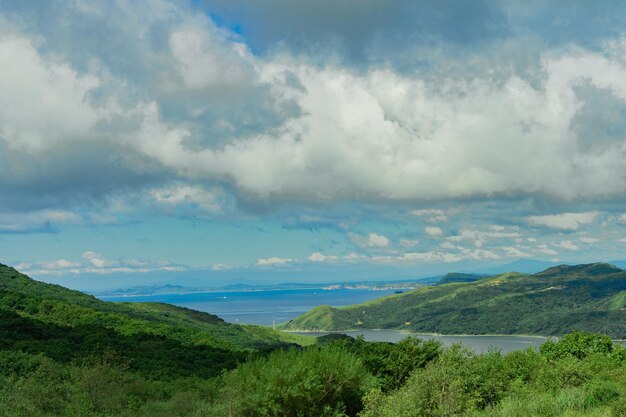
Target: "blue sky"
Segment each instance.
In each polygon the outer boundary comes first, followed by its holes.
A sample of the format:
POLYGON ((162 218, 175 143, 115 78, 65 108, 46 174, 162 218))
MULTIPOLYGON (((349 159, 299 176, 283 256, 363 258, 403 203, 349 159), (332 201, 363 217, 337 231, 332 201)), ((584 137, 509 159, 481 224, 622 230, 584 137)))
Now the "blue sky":
POLYGON ((404 278, 461 269, 472 270, 524 259, 576 262, 626 259, 626 11, 616 2, 552 1, 445 1, 321 0, 316 2, 215 0, 177 1, 155 0, 97 2, 81 1, 17 2, 0 0, 0 260, 37 278, 84 289, 109 288, 188 278, 203 283, 354 280, 404 278))

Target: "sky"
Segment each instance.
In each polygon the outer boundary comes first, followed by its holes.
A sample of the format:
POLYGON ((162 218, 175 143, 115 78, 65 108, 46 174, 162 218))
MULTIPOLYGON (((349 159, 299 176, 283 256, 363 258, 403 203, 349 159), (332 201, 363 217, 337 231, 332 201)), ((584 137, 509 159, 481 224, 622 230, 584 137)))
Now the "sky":
POLYGON ((408 278, 456 270, 474 270, 524 259, 577 263, 626 259, 626 11, 617 1, 447 1, 320 0, 315 2, 219 0, 62 1, 24 2, 0 0, 0 260, 38 279, 82 289, 112 288, 188 279, 199 285, 274 282, 317 282, 408 278))

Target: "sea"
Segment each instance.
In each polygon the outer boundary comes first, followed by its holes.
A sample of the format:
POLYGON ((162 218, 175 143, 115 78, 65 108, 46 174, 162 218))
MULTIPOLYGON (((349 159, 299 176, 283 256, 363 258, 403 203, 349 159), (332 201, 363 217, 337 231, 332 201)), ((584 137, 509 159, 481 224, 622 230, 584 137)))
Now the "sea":
MULTIPOLYGON (((161 302, 202 311, 216 315, 228 322, 271 326, 288 321, 318 305, 330 305, 336 307, 360 303, 394 293, 395 289, 377 289, 359 288, 355 289, 337 288, 308 288, 306 289, 280 289, 187 293, 177 294, 161 294, 126 296, 102 296, 98 298, 107 301, 161 302)), ((454 343, 463 343, 478 353, 482 353, 494 348, 504 353, 517 350, 540 346, 548 338, 531 336, 502 336, 498 335, 480 336, 469 335, 465 336, 453 336, 411 333, 394 330, 358 330, 360 331, 339 332, 355 337, 362 335, 365 340, 376 341, 396 342, 408 336, 413 336, 425 339, 435 339, 448 346, 454 343)), ((328 334, 328 332, 309 332, 301 334, 316 336, 328 334)))
POLYGON ((395 289, 345 288, 326 288, 249 290, 239 291, 206 292, 175 294, 160 294, 129 296, 99 296, 101 300, 110 301, 162 302, 214 314, 229 322, 262 325, 270 325, 286 322, 319 305, 330 305, 336 307, 360 303, 394 293, 395 289))

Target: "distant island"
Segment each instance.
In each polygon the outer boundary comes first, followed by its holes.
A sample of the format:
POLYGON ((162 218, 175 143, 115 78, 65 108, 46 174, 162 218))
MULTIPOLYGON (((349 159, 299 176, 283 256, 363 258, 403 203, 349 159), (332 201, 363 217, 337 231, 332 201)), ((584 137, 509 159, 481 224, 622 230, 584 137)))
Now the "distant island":
POLYGON ((497 334, 562 335, 576 330, 605 333, 616 339, 626 339, 626 271, 605 262, 573 266, 563 265, 552 267, 532 275, 512 272, 486 277, 463 274, 450 274, 443 277, 438 285, 422 287, 405 293, 391 295, 365 303, 338 308, 327 306, 319 306, 281 326, 286 330, 309 330, 326 331, 360 329, 398 329, 424 333, 457 334, 497 334))
POLYGON ((261 285, 257 284, 231 284, 226 286, 216 287, 193 287, 170 283, 138 286, 93 292, 92 295, 100 297, 122 297, 145 296, 161 294, 183 294, 217 292, 267 291, 278 290, 311 289, 328 290, 340 290, 365 289, 374 291, 397 290, 410 290, 418 287, 435 283, 441 278, 435 276, 410 280, 394 281, 368 281, 325 283, 286 283, 261 285))

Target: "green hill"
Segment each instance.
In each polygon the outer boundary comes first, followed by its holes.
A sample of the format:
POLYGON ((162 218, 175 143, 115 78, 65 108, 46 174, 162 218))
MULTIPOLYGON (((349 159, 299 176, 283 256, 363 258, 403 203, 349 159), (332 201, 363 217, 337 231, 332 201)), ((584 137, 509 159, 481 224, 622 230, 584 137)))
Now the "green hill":
POLYGON ((475 282, 486 277, 483 275, 479 275, 463 273, 448 273, 441 278, 437 283, 437 285, 450 283, 461 282, 475 282))
POLYGON ((0 350, 17 350, 35 354, 42 353, 55 360, 62 362, 77 361, 112 350, 129 362, 131 368, 143 373, 155 376, 181 376, 188 375, 211 376, 219 374, 222 370, 232 368, 255 352, 271 350, 292 345, 294 341, 302 340, 294 336, 257 326, 244 326, 227 323, 217 316, 171 305, 158 303, 117 303, 101 301, 92 296, 58 286, 35 281, 11 268, 0 264, 0 350))
POLYGON ((561 265, 533 275, 522 274, 513 272, 485 278, 472 282, 449 283, 421 288, 401 294, 395 294, 362 304, 338 308, 319 306, 283 325, 283 329, 300 330, 397 329, 403 329, 418 332, 450 334, 518 334, 561 335, 575 330, 605 333, 614 338, 626 339, 626 271, 608 264, 597 263, 573 266, 561 265))

